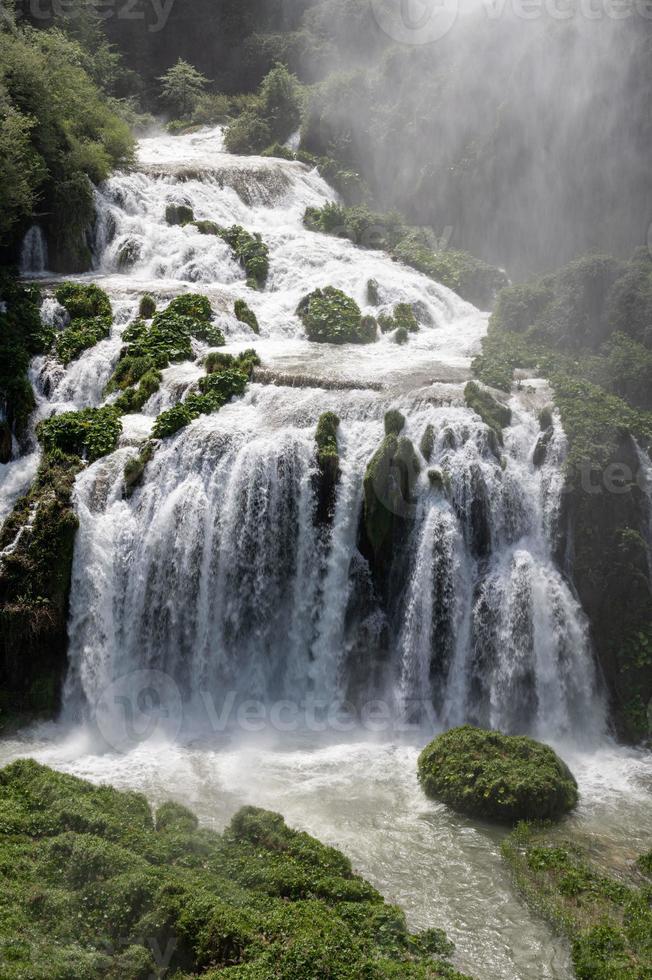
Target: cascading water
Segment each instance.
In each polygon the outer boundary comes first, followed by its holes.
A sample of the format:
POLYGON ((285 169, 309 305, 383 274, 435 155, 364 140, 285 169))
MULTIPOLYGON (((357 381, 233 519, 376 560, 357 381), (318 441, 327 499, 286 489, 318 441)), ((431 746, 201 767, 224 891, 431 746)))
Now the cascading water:
MULTIPOLYGON (((117 313, 112 335, 64 370, 47 360, 35 365, 44 412, 97 405, 120 349, 122 331, 146 290, 162 301, 191 288, 208 294, 231 351, 255 345, 266 369, 308 378, 312 387, 252 384, 244 398, 195 423, 158 449, 141 486, 128 500, 123 493, 123 467, 162 409, 177 402, 202 371, 191 362, 166 369, 163 386, 139 415, 126 417, 122 449, 87 469, 77 480, 76 502, 80 523, 72 585, 66 710, 89 714, 110 683, 136 669, 157 669, 171 677, 192 709, 231 690, 238 698, 346 701, 384 698, 396 722, 446 725, 469 719, 515 731, 587 733, 587 716, 603 724, 584 616, 552 558, 564 439, 558 427, 544 467, 536 468, 531 459, 539 431, 533 413, 515 399, 504 449, 499 449, 478 416, 464 406, 461 385, 486 326, 486 317, 434 282, 378 253, 303 229, 304 208, 321 205, 335 196, 317 173, 295 162, 225 155, 219 130, 180 139, 163 137, 142 141, 140 172, 112 177, 97 193, 96 266, 117 313), (406 552, 396 556, 391 599, 381 600, 358 548, 364 470, 383 437, 382 417, 391 406, 404 412, 407 435, 416 447, 430 425, 434 440, 429 463, 419 453, 420 473, 408 506, 406 552), (368 312, 367 282, 375 279, 382 309, 407 301, 418 310, 422 329, 402 348, 385 336, 368 348, 308 344, 295 311, 302 296, 327 283, 347 291, 368 312), (259 231, 270 248, 270 276, 265 292, 253 292, 223 239, 165 222, 168 204, 190 204, 197 218, 259 231), (328 409, 340 416, 340 479, 331 527, 317 526, 314 433, 319 415, 328 409), (233 300, 244 296, 261 323, 260 338, 234 318, 233 300)), ((52 304, 47 313, 53 322, 60 313, 52 304)))
MULTIPOLYGON (((25 755, 99 782, 143 790, 155 801, 175 796, 213 826, 223 826, 242 803, 280 809, 291 823, 343 848, 360 871, 406 909, 412 927, 444 926, 456 942, 459 968, 488 980, 571 980, 568 950, 517 898, 499 862, 499 833, 470 823, 424 798, 415 780, 417 748, 435 728, 470 720, 554 738, 580 781, 582 805, 574 820, 632 856, 645 849, 650 830, 649 767, 641 756, 606 747, 586 753, 571 744, 578 734, 600 735, 605 722, 582 610, 555 564, 565 442, 557 419, 543 466, 533 465, 539 430, 536 414, 549 397, 535 380, 514 396, 502 447, 464 402, 462 388, 488 319, 443 287, 377 253, 303 229, 303 210, 336 197, 317 174, 294 162, 224 155, 220 131, 142 141, 139 173, 113 176, 98 193, 94 279, 110 294, 115 317, 112 335, 64 369, 51 359, 36 359, 31 375, 37 399, 34 421, 51 413, 101 404, 106 381, 120 354, 122 334, 146 291, 162 304, 182 291, 208 294, 231 353, 255 346, 265 368, 244 396, 160 444, 132 496, 125 495, 123 468, 149 436, 156 414, 179 401, 202 374, 203 345, 196 346, 197 361, 173 365, 140 415, 125 415, 120 449, 79 474, 75 495, 79 522, 72 583, 65 715, 93 720, 107 690, 133 699, 133 690, 113 683, 121 677, 163 676, 190 721, 207 712, 213 733, 191 731, 163 750, 140 733, 117 755, 105 724, 100 752, 93 728, 46 727, 0 743, 2 762, 25 755), (360 541, 365 469, 382 440, 387 408, 400 409, 415 448, 432 425, 432 446, 400 511, 406 528, 404 545, 389 569, 390 595, 381 596, 360 541), (329 283, 348 292, 368 313, 367 280, 377 281, 382 310, 407 301, 418 308, 422 329, 402 348, 385 336, 366 348, 309 344, 294 310, 305 293, 329 283), (167 203, 190 203, 197 217, 259 231, 270 247, 271 274, 265 292, 248 290, 243 273, 221 239, 165 223, 167 203), (330 524, 316 521, 315 426, 324 411, 337 412, 340 476, 330 524), (279 706, 277 722, 287 722, 287 702, 303 703, 313 726, 223 731, 221 708, 229 697, 279 706), (382 701, 390 715, 389 735, 370 740, 338 717, 330 729, 310 706, 352 701, 356 707, 382 701), (232 315, 234 298, 245 298, 262 325, 259 338, 232 315), (414 724, 426 726, 414 739, 402 732, 414 724)), ((47 299, 43 311, 54 327, 64 324, 61 307, 47 299)), ((18 479, 19 458, 6 465, 18 479)), ((177 704, 165 704, 171 723, 177 704)))
POLYGON ((48 269, 48 254, 47 243, 42 228, 38 225, 32 225, 28 230, 23 241, 19 263, 21 274, 35 276, 43 274, 48 269))

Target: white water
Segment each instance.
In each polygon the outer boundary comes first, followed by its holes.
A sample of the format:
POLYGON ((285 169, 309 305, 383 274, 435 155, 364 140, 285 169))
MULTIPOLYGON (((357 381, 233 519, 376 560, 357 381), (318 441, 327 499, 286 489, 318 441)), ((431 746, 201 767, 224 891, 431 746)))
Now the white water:
POLYGON ((33 225, 28 230, 22 244, 19 266, 21 274, 37 276, 44 273, 48 267, 48 250, 44 233, 40 225, 33 225))
POLYGON ((69 629, 71 665, 65 695, 65 718, 90 723, 73 736, 53 726, 1 747, 4 759, 26 753, 89 778, 142 788, 154 799, 173 795, 221 827, 241 801, 280 809, 292 822, 343 848, 388 897, 405 906, 415 926, 444 925, 459 944, 459 965, 485 980, 569 978, 568 951, 516 898, 499 864, 497 831, 479 828, 424 800, 415 781, 416 747, 442 727, 468 720, 563 740, 561 751, 576 766, 585 795, 576 826, 604 829, 620 847, 632 831, 646 838, 652 829, 643 811, 649 762, 602 747, 593 754, 582 743, 604 746, 604 714, 582 611, 553 560, 565 441, 558 424, 546 465, 536 470, 531 457, 539 434, 536 411, 547 399, 539 383, 512 399, 513 422, 497 455, 483 422, 463 405, 462 387, 488 318, 434 282, 380 254, 304 230, 304 208, 335 197, 320 177, 298 163, 226 156, 216 131, 183 138, 160 137, 142 142, 140 173, 114 176, 98 193, 95 279, 110 293, 116 318, 112 336, 65 369, 46 359, 34 363, 39 415, 98 404, 121 347, 120 336, 146 290, 162 303, 189 289, 208 294, 232 353, 254 345, 268 370, 362 386, 341 391, 251 384, 245 396, 161 444, 132 498, 124 498, 122 471, 160 410, 178 401, 203 372, 199 362, 172 366, 142 415, 126 417, 120 450, 81 473, 75 490, 80 526, 75 552, 69 629), (404 504, 410 531, 404 559, 393 570, 393 600, 385 607, 374 595, 357 543, 364 471, 382 437, 384 412, 399 407, 416 448, 430 423, 436 434, 433 456, 421 469, 412 500, 404 504), (294 310, 306 292, 330 284, 345 290, 368 312, 366 284, 376 278, 385 309, 404 300, 418 305, 422 329, 402 348, 386 337, 365 348, 309 344, 294 310), (271 275, 263 293, 247 289, 242 271, 221 239, 165 224, 166 203, 191 203, 196 217, 258 230, 270 247, 271 275), (340 415, 341 475, 332 530, 314 524, 314 433, 318 416, 328 409, 340 415), (155 701, 172 744, 137 736, 155 701), (233 301, 245 297, 261 323, 260 339, 233 318, 233 301), (446 493, 430 486, 427 468, 440 467, 450 486, 446 493), (245 738, 262 727, 272 741, 255 748, 245 738), (361 732, 337 709, 351 700, 361 732), (127 243, 134 262, 120 269, 120 252, 127 243), (616 815, 624 792, 630 808, 619 825, 616 815), (214 733, 235 728, 239 737, 220 741, 214 733))

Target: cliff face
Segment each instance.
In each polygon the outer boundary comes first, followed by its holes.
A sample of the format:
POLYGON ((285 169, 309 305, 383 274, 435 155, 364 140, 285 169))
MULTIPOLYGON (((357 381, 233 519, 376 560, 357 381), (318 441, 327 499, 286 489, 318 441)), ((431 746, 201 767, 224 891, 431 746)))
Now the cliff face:
POLYGON ((624 434, 600 480, 598 472, 576 482, 564 499, 566 565, 591 624, 592 638, 610 700, 611 715, 617 735, 625 741, 637 742, 652 737, 652 595, 646 533, 650 518, 648 497, 644 491, 636 445, 630 436, 624 434), (623 474, 623 479, 607 479, 608 473, 623 474))

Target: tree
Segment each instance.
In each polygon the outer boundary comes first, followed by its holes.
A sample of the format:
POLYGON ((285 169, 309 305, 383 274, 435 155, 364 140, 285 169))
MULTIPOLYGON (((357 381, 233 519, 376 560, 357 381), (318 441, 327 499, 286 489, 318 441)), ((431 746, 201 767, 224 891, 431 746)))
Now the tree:
POLYGON ((167 73, 158 80, 162 82, 161 97, 176 113, 178 118, 186 118, 190 115, 209 80, 190 64, 180 58, 175 66, 169 69, 167 73))

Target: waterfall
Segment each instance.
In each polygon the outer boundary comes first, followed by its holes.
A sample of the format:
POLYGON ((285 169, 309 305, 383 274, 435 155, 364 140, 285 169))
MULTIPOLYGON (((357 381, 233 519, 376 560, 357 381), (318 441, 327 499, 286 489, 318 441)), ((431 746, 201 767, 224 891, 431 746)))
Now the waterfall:
POLYGON ((160 388, 138 415, 126 416, 119 450, 89 467, 76 479, 75 504, 79 520, 71 590, 66 711, 91 716, 104 693, 118 678, 144 670, 163 672, 173 682, 191 713, 230 694, 239 702, 348 703, 355 712, 373 699, 384 701, 396 725, 444 726, 469 720, 511 731, 572 735, 605 724, 584 614, 554 560, 565 444, 558 419, 543 467, 532 463, 539 432, 534 409, 515 397, 503 447, 464 402, 463 387, 488 319, 446 288, 376 252, 304 229, 304 209, 337 197, 315 170, 291 161, 228 156, 219 130, 179 137, 143 139, 138 172, 114 175, 96 193, 95 262, 117 313, 111 336, 64 369, 47 361, 39 365, 39 393, 48 411, 102 404, 105 383, 119 355, 122 331, 137 314, 139 296, 148 291, 162 304, 187 289, 207 294, 231 353, 255 346, 271 384, 251 382, 245 395, 159 444, 139 487, 125 495, 123 470, 162 409, 176 403, 200 375, 205 345, 196 345, 196 360, 167 368, 160 388), (402 411, 420 470, 403 518, 404 542, 391 559, 385 596, 362 544, 365 469, 384 436, 383 417, 391 407, 402 411), (343 289, 370 315, 407 301, 417 310, 421 330, 400 347, 387 334, 365 348, 311 344, 295 311, 303 295, 327 284, 343 289), (167 204, 190 204, 196 217, 261 233, 271 252, 267 289, 253 292, 223 239, 165 223, 167 204), (337 413, 340 471, 331 520, 326 526, 317 519, 315 428, 324 411, 337 413), (233 303, 243 297, 259 318, 260 337, 234 317, 233 303), (380 306, 370 306, 367 284, 375 279, 380 306), (426 430, 433 444, 420 451, 426 430), (295 388, 282 379, 306 379, 295 388))
POLYGON ((42 228, 34 223, 28 230, 22 243, 19 266, 22 275, 31 276, 37 276, 44 273, 48 266, 48 252, 46 240, 42 228))

